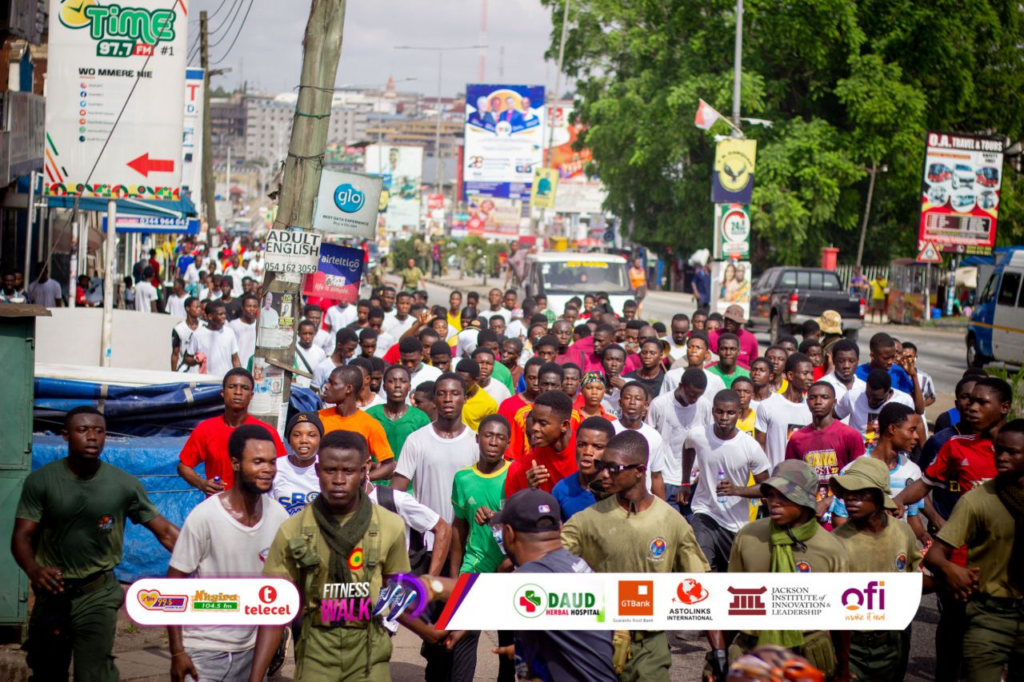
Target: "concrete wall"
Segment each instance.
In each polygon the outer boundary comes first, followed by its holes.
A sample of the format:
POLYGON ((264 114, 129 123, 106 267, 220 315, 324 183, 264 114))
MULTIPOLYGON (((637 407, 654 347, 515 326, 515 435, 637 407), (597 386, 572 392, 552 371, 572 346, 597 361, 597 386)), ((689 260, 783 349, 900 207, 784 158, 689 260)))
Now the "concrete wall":
MULTIPOLYGON (((100 364, 101 350, 102 308, 56 308, 51 310, 52 317, 37 317, 36 362, 96 366, 100 364)), ((170 371, 171 331, 183 318, 170 315, 115 309, 113 313, 113 336, 111 367, 170 371)))

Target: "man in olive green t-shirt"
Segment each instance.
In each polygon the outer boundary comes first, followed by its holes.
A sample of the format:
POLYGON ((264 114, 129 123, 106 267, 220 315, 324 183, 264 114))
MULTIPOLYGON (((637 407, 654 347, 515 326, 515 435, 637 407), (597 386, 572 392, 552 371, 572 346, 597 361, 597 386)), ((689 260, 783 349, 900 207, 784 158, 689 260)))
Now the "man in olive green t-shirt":
POLYGON ((414 259, 410 258, 408 261, 408 267, 401 271, 400 275, 402 282, 402 289, 406 291, 411 291, 419 289, 425 289, 425 278, 422 270, 416 264, 414 259))
POLYGON ((43 466, 26 479, 15 515, 12 551, 16 561, 29 577, 36 599, 31 613, 26 651, 28 664, 37 680, 66 680, 72 659, 75 681, 117 681, 119 673, 111 655, 123 591, 112 570, 122 561, 125 517, 149 529, 166 549, 173 550, 179 529, 162 517, 135 476, 100 460, 105 442, 106 427, 103 415, 93 407, 78 407, 67 413, 62 434, 68 445, 68 457, 43 466))
MULTIPOLYGON (((570 552, 582 558, 597 572, 620 573, 700 573, 709 571, 710 567, 699 546, 692 529, 682 515, 646 488, 646 476, 649 454, 647 440, 638 431, 626 430, 609 440, 601 459, 596 461, 597 481, 609 496, 575 515, 562 527, 562 545, 570 552)), ((663 631, 638 631, 630 632, 630 659, 620 671, 620 680, 667 680, 671 661, 667 637, 663 631)))
POLYGON ((1024 611, 1024 419, 1015 419, 1000 428, 995 440, 996 477, 974 488, 959 499, 949 519, 935 537, 938 541, 925 556, 925 565, 945 581, 956 598, 967 602, 967 622, 963 645, 965 679, 971 682, 1002 679, 1004 665, 1009 666, 1008 679, 1019 679, 1024 672, 1020 652, 1024 650, 1024 626, 1021 616, 1024 611), (954 564, 950 558, 955 549, 968 546, 967 568, 954 564))

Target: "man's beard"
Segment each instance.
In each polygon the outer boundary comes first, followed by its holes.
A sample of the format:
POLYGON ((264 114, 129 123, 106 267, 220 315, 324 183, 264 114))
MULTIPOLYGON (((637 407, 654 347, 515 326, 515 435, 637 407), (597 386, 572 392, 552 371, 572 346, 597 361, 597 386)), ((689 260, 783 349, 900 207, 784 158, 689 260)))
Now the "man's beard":
POLYGON ((255 481, 250 481, 240 476, 239 484, 243 491, 255 495, 261 495, 267 492, 260 489, 255 481))

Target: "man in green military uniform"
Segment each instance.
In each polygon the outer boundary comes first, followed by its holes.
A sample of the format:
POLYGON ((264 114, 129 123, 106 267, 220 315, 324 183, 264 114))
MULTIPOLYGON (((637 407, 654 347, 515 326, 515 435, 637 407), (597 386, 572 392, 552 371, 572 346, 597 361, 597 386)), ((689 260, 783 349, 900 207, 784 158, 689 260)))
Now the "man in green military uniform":
POLYGON ((1002 426, 995 438, 996 477, 967 492, 956 505, 949 519, 936 536, 937 541, 925 557, 925 564, 940 579, 944 579, 955 598, 967 602, 967 623, 963 647, 965 678, 968 682, 999 682, 1003 677, 1004 666, 1008 667, 1007 680, 1020 680, 1024 674, 1024 524, 1024 420, 1016 419, 1002 426), (961 567, 949 560, 955 549, 965 545, 968 549, 968 568, 961 567))
MULTIPOLYGON (((832 573, 849 571, 847 553, 840 541, 819 526, 816 516, 817 473, 802 460, 786 460, 776 467, 771 477, 761 483, 761 491, 767 503, 769 517, 752 522, 737 533, 729 559, 729 572, 791 573, 796 572, 832 573)), ((844 680, 849 679, 849 633, 833 633, 832 637, 825 631, 796 631, 762 630, 739 632, 729 648, 729 662, 761 645, 772 644, 787 648, 806 657, 828 677, 844 680), (839 649, 838 659, 834 639, 839 649)))
POLYGON ((123 590, 112 572, 122 559, 125 517, 148 528, 166 549, 173 550, 179 529, 164 518, 148 498, 140 481, 126 472, 100 460, 107 432, 103 415, 93 407, 77 407, 66 414, 62 435, 68 443, 68 456, 38 469, 27 477, 16 512, 12 544, 13 557, 28 576, 36 596, 29 623, 28 639, 24 646, 34 680, 66 681, 72 658, 75 682, 115 682, 120 675, 111 655, 116 631, 117 613, 123 601, 123 590))
POLYGON ((421 268, 417 266, 415 260, 411 258, 408 261, 408 267, 403 270, 399 273, 401 278, 403 291, 413 291, 419 289, 423 289, 426 287, 424 274, 421 268))
MULTIPOLYGON (((379 620, 370 617, 385 578, 410 571, 402 518, 370 502, 364 490, 369 462, 368 444, 362 434, 336 430, 322 438, 316 468, 322 495, 280 526, 266 560, 263 575, 291 580, 300 590, 303 624, 296 646, 296 681, 337 682, 361 680, 390 681, 389 663, 393 649, 389 636, 379 620)), ((250 681, 262 681, 285 628, 281 626, 263 626, 258 632, 250 681)))
MULTIPOLYGON (((849 520, 832 533, 845 546, 849 559, 849 571, 858 573, 913 572, 920 570, 922 558, 915 535, 908 523, 890 517, 886 510, 895 510, 898 506, 892 501, 888 467, 882 461, 869 456, 858 458, 847 467, 841 475, 832 477, 830 483, 834 495, 844 502, 849 520)), ((904 676, 899 674, 904 643, 901 631, 865 631, 851 633, 850 663, 851 671, 858 679, 882 682, 902 680, 904 676)), ((888 405, 880 417, 880 425, 886 425, 888 405)), ((930 588, 930 578, 925 576, 926 588, 930 588)))
MULTIPOLYGON (((710 566, 700 548, 691 527, 677 511, 647 489, 646 470, 649 454, 647 439, 637 431, 627 430, 614 436, 608 443, 601 459, 595 461, 598 487, 610 496, 573 516, 563 527, 562 544, 570 552, 584 559, 596 572, 615 573, 700 573, 710 571, 710 566)), ((663 631, 632 631, 627 653, 617 640, 615 661, 616 671, 624 682, 655 680, 668 680, 671 658, 667 637, 663 631)))

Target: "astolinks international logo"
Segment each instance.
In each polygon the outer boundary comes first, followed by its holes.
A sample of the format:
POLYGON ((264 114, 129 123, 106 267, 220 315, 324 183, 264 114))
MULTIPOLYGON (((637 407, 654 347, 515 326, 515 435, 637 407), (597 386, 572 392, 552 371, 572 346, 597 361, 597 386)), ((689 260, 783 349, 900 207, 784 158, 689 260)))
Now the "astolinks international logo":
POLYGON ((365 194, 346 182, 336 188, 334 194, 334 200, 338 209, 346 213, 355 213, 359 211, 365 203, 365 194))

